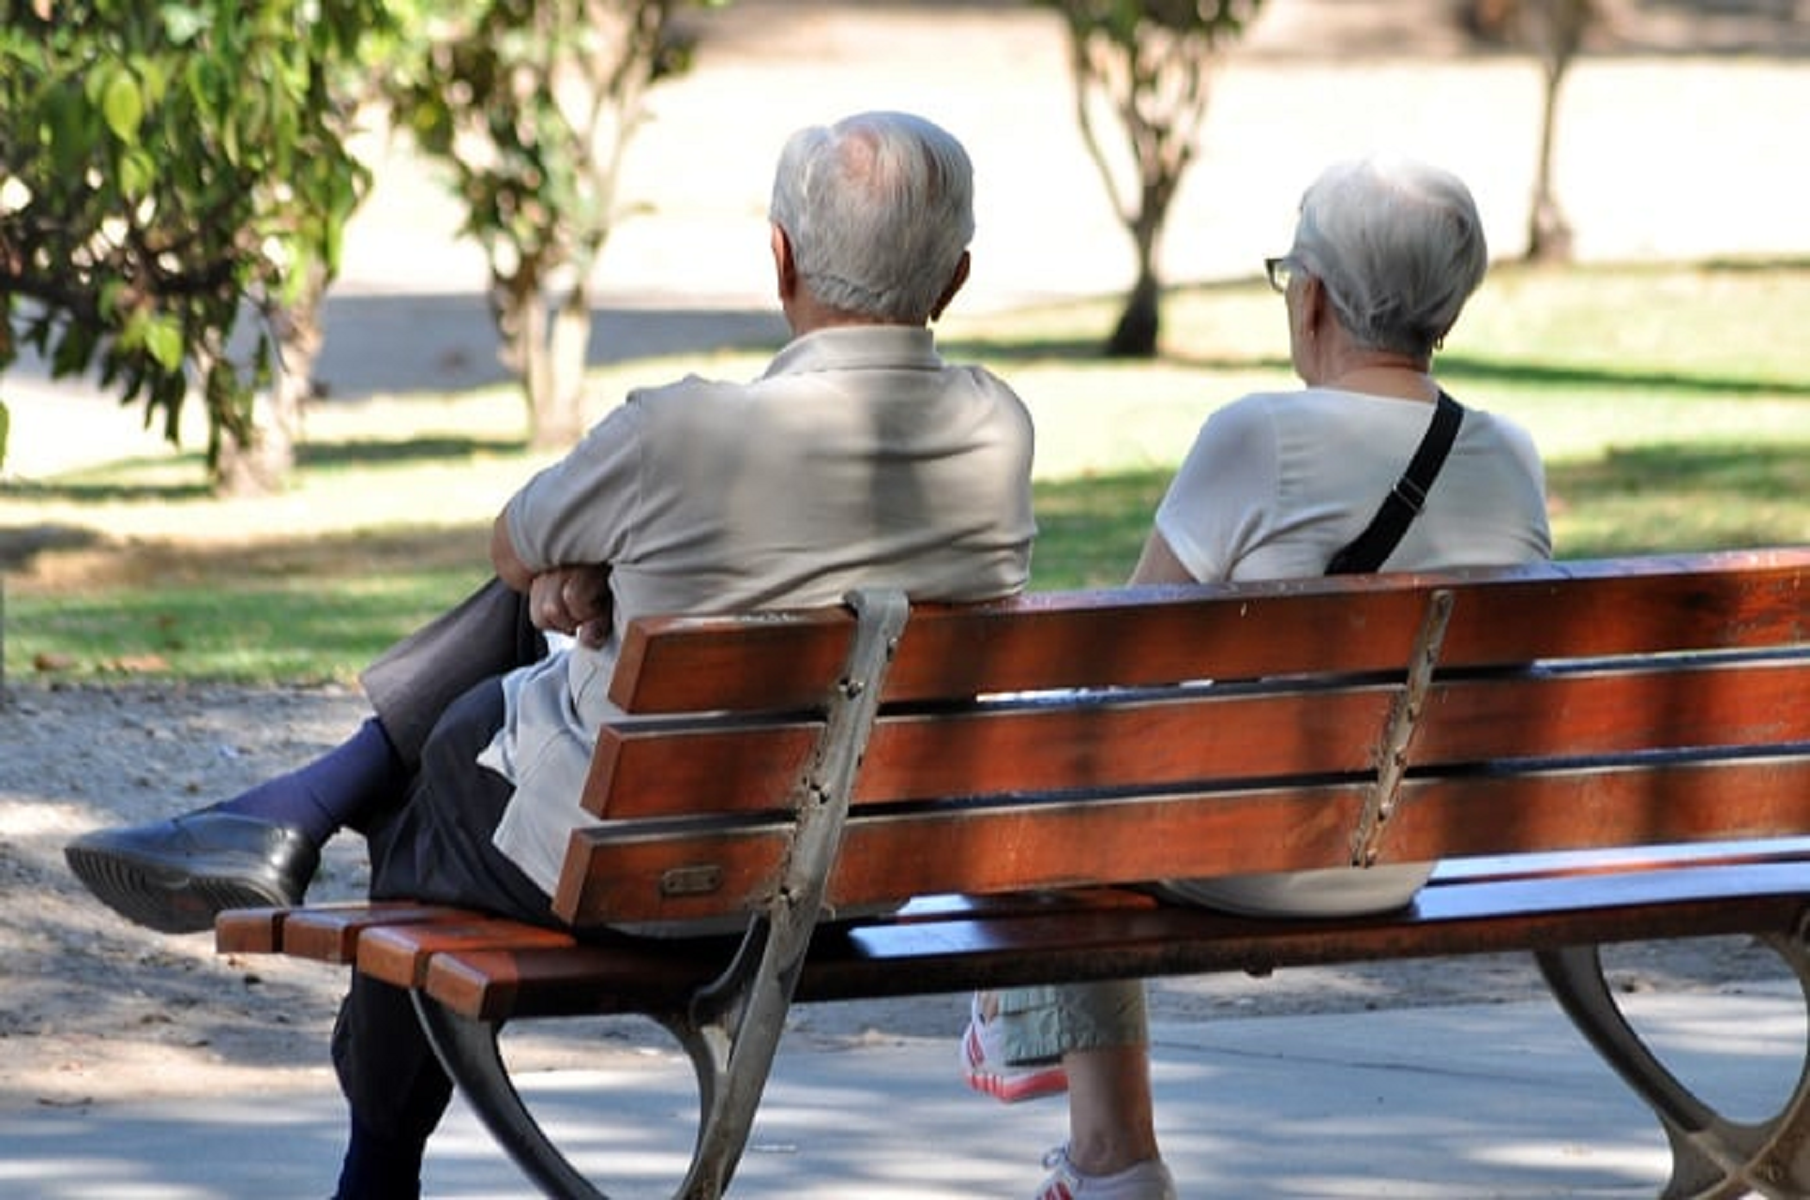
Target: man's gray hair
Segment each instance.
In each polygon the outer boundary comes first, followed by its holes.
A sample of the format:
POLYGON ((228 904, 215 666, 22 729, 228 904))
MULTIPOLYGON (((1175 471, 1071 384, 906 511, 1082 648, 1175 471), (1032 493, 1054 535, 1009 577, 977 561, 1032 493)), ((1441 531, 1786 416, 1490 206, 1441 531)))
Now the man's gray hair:
POLYGON ((893 322, 924 324, 951 281, 974 232, 972 164, 960 141, 930 121, 906 113, 872 112, 849 117, 831 126, 802 129, 787 141, 777 169, 768 216, 789 237, 800 278, 818 301, 840 311, 893 322))
POLYGON ((1339 320, 1362 346, 1427 358, 1449 330, 1488 269, 1488 249, 1476 204, 1464 183, 1448 171, 1405 158, 1378 156, 1333 165, 1303 195, 1291 259, 1322 282, 1339 320))

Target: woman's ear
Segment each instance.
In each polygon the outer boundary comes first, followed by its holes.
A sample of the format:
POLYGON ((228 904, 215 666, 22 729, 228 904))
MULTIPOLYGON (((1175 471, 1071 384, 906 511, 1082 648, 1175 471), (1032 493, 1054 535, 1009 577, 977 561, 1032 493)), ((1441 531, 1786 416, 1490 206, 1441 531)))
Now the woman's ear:
POLYGON ((1302 318, 1304 331, 1310 336, 1318 329, 1325 318, 1326 293, 1322 282, 1317 276, 1303 273, 1300 285, 1300 297, 1297 306, 1302 318))

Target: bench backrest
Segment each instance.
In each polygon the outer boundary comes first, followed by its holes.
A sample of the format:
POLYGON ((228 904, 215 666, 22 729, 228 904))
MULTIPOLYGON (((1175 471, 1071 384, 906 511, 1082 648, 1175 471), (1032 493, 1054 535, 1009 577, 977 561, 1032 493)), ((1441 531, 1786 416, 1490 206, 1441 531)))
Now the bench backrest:
MULTIPOLYGON (((1810 549, 1551 564, 1507 570, 1031 595, 990 605, 913 607, 885 679, 827 899, 839 908, 945 891, 994 892, 1246 871, 1377 864, 1462 856, 1810 834, 1810 641, 1805 638, 1810 549)), ((602 731, 583 803, 601 822, 575 835, 556 907, 574 925, 704 918, 748 909, 772 888, 817 743, 856 623, 845 609, 637 621, 625 645, 612 695, 628 715, 602 731)))

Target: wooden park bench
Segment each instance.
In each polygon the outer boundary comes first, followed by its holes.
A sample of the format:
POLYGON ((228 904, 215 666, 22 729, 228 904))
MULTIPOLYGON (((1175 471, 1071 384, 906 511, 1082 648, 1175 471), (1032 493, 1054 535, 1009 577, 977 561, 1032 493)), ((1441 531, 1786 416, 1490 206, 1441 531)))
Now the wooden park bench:
POLYGON ((413 990, 425 1025, 474 1108, 537 1184, 554 1196, 599 1197, 538 1126, 513 1089, 495 1040, 504 1021, 635 1011, 659 1019, 689 1050, 700 1088, 701 1124, 683 1197, 716 1197, 727 1186, 747 1139, 790 1004, 1071 980, 1155 976, 1504 951, 1534 951, 1551 990, 1587 1039, 1657 1115, 1672 1148, 1671 1197, 1810 1196, 1810 1080, 1772 1118, 1729 1121, 1670 1075, 1622 1018, 1598 957, 1598 944, 1734 934, 1764 940, 1810 990, 1805 918, 1810 909, 1810 548, 1449 573, 1049 594, 975 606, 909 606, 897 594, 861 594, 835 610, 638 621, 626 641, 613 696, 629 715, 602 731, 584 801, 599 823, 574 835, 554 907, 576 933, 404 903, 223 914, 217 940, 223 952, 272 951, 344 964, 413 990), (1150 879, 1429 861, 1446 864, 1409 908, 1343 920, 1259 919, 1158 904, 1131 885, 1150 879), (728 919, 743 937, 650 937, 650 924, 705 930, 728 919))

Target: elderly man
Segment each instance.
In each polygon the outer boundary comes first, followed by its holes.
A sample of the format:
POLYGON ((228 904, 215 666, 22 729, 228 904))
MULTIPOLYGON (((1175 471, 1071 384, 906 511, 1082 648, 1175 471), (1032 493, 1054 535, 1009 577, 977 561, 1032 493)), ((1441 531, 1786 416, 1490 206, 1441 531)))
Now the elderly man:
MULTIPOLYGON (((930 122, 904 113, 867 113, 793 135, 778 162, 769 215, 777 295, 794 337, 751 384, 686 379, 632 394, 563 459, 531 479, 503 508, 491 537, 495 573, 545 626, 581 632, 573 645, 481 682, 444 708, 401 795, 335 817, 368 832, 374 897, 415 896, 550 923, 549 899, 571 829, 589 819, 576 804, 624 627, 638 614, 831 604, 855 586, 899 585, 916 598, 967 601, 1009 595, 1025 585, 1034 530, 1030 501, 1031 421, 1017 396, 987 371, 944 363, 928 329, 966 280, 973 227, 971 162, 957 140, 930 122)), ((450 1085, 418 1028, 406 993, 356 978, 335 1032, 334 1058, 351 1108, 351 1138, 339 1184, 339 1200, 416 1196, 424 1146, 450 1098, 450 1085)), ((193 815, 138 834, 138 848, 199 836, 193 815)), ((269 822, 253 804, 236 803, 216 820, 269 822)))

